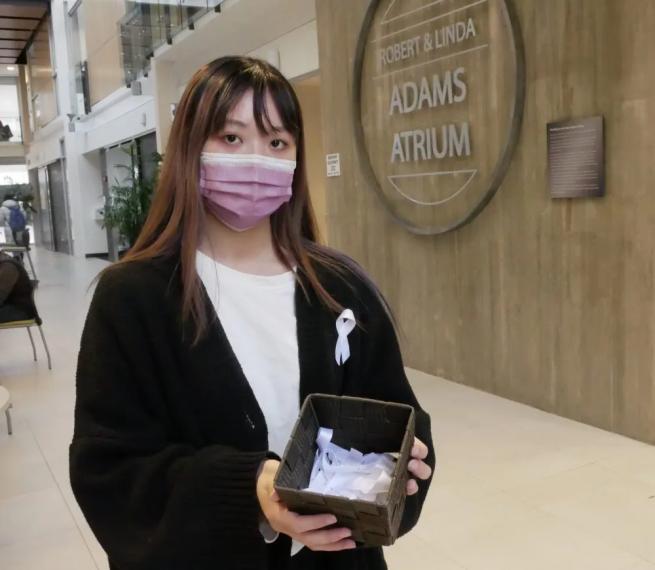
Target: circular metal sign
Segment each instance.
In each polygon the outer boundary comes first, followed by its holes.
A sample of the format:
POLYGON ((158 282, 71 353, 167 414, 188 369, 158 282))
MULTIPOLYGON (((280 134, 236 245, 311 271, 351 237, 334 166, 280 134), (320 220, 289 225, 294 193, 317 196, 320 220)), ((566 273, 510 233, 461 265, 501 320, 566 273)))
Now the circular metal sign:
POLYGON ((439 234, 455 229, 471 221, 490 201, 503 179, 519 134, 524 100, 524 57, 518 24, 510 0, 372 0, 359 37, 354 69, 355 135, 364 170, 391 215, 408 230, 420 234, 439 234))

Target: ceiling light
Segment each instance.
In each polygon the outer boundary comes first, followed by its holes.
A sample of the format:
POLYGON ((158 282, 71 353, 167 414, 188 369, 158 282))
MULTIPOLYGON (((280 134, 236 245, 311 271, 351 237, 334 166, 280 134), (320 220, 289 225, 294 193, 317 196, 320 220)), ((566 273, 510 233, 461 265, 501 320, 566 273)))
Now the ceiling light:
POLYGON ((7 71, 14 71, 16 69, 15 66, 11 65, 7 65, 6 67, 7 71))

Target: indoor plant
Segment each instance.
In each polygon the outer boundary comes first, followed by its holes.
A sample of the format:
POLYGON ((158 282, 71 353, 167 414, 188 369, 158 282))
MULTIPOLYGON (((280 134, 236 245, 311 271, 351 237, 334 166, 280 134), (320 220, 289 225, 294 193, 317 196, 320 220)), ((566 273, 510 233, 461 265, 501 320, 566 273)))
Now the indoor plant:
POLYGON ((105 204, 103 226, 116 230, 129 247, 133 246, 145 222, 159 174, 159 169, 163 156, 156 152, 152 154, 152 159, 157 166, 152 177, 146 179, 139 171, 139 166, 136 145, 133 143, 121 148, 130 157, 130 164, 117 165, 116 168, 125 169, 127 174, 121 183, 118 178, 114 177, 115 184, 111 185, 109 201, 105 204))

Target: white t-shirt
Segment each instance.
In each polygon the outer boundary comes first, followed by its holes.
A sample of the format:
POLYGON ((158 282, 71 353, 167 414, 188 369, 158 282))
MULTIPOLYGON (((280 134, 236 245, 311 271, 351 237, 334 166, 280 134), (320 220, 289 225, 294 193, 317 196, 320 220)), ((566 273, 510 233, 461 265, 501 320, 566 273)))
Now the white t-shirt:
MULTIPOLYGON (((282 457, 293 427, 299 413, 299 382, 300 376, 295 308, 295 275, 293 271, 271 276, 264 276, 244 273, 224 265, 198 251, 196 257, 196 268, 234 352, 263 412, 268 429, 269 449, 282 457)), ((268 542, 278 536, 269 526, 268 531, 261 529, 268 542)), ((293 540, 292 555, 297 553, 303 545, 293 540)))
POLYGON ((264 276, 244 273, 226 266, 198 251, 196 258, 196 267, 233 350, 264 414, 268 430, 270 450, 282 456, 299 412, 299 361, 294 297, 295 293, 295 276, 293 271, 271 276, 264 276))

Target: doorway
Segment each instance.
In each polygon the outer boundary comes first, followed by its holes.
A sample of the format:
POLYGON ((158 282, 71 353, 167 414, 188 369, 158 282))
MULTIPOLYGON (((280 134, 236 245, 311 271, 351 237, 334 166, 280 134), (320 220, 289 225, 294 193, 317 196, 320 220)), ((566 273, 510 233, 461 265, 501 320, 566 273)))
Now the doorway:
POLYGON ((66 191, 64 160, 59 159, 49 164, 30 171, 30 180, 37 185, 36 200, 38 236, 40 244, 49 250, 68 254, 72 254, 72 244, 70 222, 66 191))

